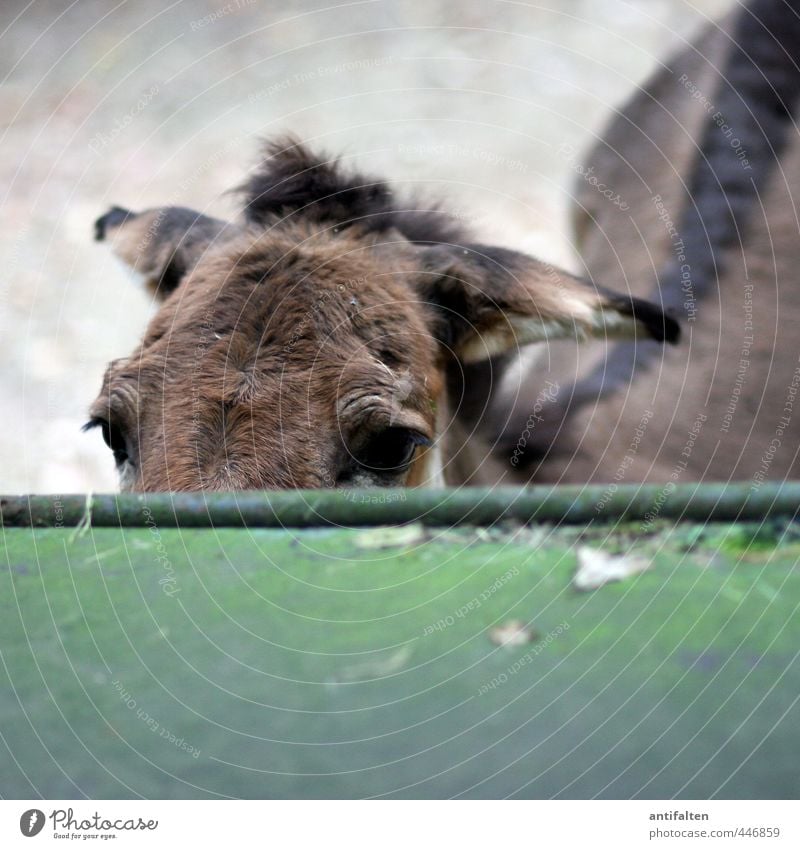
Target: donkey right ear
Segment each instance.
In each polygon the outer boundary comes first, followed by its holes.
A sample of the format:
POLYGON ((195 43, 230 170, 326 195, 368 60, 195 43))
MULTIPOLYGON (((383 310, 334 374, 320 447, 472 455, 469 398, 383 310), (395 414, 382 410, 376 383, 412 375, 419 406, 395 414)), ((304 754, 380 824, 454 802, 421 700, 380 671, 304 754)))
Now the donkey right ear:
POLYGON ((509 249, 473 244, 456 249, 447 244, 422 249, 424 277, 421 288, 424 300, 437 308, 439 318, 435 333, 464 363, 477 362, 510 351, 516 351, 522 345, 564 338, 648 339, 675 344, 680 336, 680 325, 657 304, 597 287, 547 263, 509 249))
POLYGON ((194 267, 205 251, 217 241, 232 236, 236 225, 206 216, 189 209, 177 207, 164 207, 136 213, 116 206, 95 221, 95 240, 100 241, 111 240, 114 253, 136 272, 144 276, 149 289, 162 300, 175 290, 184 278, 194 267))

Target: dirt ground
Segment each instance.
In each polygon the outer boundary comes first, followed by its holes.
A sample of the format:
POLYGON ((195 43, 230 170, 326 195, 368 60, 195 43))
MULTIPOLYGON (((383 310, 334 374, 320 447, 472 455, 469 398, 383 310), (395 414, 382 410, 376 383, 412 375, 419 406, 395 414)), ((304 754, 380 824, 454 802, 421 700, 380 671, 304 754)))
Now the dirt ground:
POLYGON ((417 193, 447 199, 449 207, 470 221, 481 238, 527 250, 555 263, 574 264, 567 218, 573 174, 562 145, 585 148, 612 111, 662 59, 696 31, 706 16, 719 16, 734 0, 553 0, 544 4, 496 0, 358 0, 344 3, 217 0, 206 2, 3 1, 0 11, 0 121, 2 128, 0 231, 0 337, 3 343, 0 367, 0 492, 66 492, 116 489, 113 461, 98 434, 79 431, 108 361, 131 352, 152 310, 149 298, 92 237, 92 221, 112 203, 136 209, 163 203, 191 206, 218 215, 235 214, 235 201, 228 193, 258 157, 259 138, 288 130, 327 151, 335 151, 417 193))

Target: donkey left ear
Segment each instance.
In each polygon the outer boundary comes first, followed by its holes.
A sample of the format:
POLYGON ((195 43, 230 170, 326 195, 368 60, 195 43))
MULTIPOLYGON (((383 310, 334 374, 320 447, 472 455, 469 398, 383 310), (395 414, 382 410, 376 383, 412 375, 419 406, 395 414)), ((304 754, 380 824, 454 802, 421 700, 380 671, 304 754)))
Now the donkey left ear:
POLYGON ((164 207, 137 213, 118 207, 112 207, 108 212, 95 221, 95 240, 100 241, 111 240, 113 251, 133 270, 143 275, 149 288, 160 299, 167 297, 191 271, 205 251, 219 239, 225 239, 234 232, 235 226, 223 221, 206 216, 189 209, 177 207, 164 207))
POLYGON ((565 338, 648 339, 675 344, 680 336, 680 324, 655 304, 597 287, 549 264, 510 250, 480 245, 467 245, 462 247, 439 246, 423 249, 424 276, 421 286, 423 298, 436 307, 439 335, 464 363, 477 362, 531 343, 565 338))

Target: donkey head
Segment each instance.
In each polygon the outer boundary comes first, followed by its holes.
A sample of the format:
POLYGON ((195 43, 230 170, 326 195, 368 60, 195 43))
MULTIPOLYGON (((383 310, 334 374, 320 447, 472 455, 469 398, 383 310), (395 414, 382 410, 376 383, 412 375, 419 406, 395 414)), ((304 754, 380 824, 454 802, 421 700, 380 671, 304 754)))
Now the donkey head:
POLYGON ((655 305, 605 291, 519 253, 473 243, 453 221, 437 211, 402 208, 385 182, 344 171, 339 163, 315 157, 292 140, 268 146, 263 165, 243 187, 244 213, 239 223, 222 222, 182 208, 168 207, 136 213, 115 207, 95 223, 97 240, 110 240, 117 255, 146 278, 160 305, 140 345, 129 357, 110 363, 87 427, 99 427, 114 455, 124 490, 170 490, 443 484, 444 446, 451 418, 460 414, 448 375, 530 343, 565 337, 646 335, 664 342, 677 339, 678 326, 655 305))

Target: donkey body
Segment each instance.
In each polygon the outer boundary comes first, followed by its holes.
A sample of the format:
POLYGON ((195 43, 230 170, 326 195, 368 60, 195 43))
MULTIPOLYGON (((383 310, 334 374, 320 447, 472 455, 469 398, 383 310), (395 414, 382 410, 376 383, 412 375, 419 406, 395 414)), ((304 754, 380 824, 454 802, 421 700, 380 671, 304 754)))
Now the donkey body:
POLYGON ((136 213, 116 207, 96 221, 96 238, 110 241, 117 255, 146 278, 160 305, 136 352, 110 364, 87 426, 100 428, 115 457, 123 489, 164 490, 453 484, 485 480, 490 447, 478 434, 508 358, 528 343, 589 336, 677 341, 678 324, 649 302, 592 285, 514 251, 478 244, 442 212, 402 205, 384 181, 345 172, 338 162, 315 156, 292 139, 268 146, 263 164, 243 188, 243 215, 238 222, 217 221, 189 210, 169 207, 136 213))
MULTIPOLYGON (((527 471, 535 480, 577 482, 712 480, 762 480, 800 475, 800 331, 800 229, 793 190, 800 185, 800 138, 795 122, 800 94, 800 1, 756 0, 705 30, 691 46, 672 59, 626 104, 585 159, 597 181, 580 180, 573 222, 588 277, 653 300, 682 318, 685 342, 672 349, 623 342, 607 348, 553 345, 547 365, 528 376, 522 397, 535 397, 547 380, 560 387, 559 397, 545 403, 526 447, 527 471), (611 203, 597 185, 611 187, 622 203, 611 203)), ((512 447, 527 413, 524 403, 511 417, 504 438, 512 447)))

